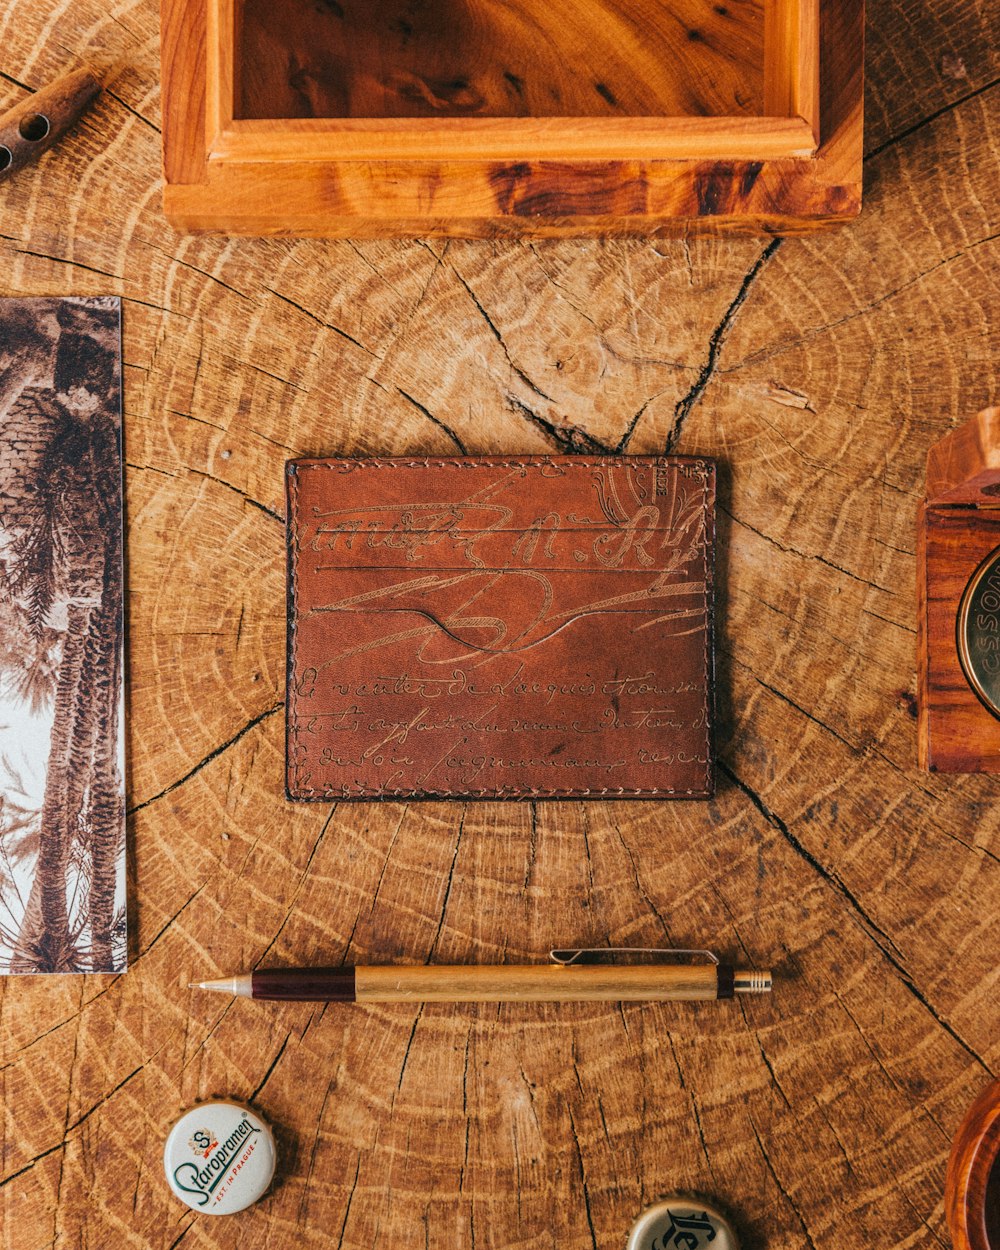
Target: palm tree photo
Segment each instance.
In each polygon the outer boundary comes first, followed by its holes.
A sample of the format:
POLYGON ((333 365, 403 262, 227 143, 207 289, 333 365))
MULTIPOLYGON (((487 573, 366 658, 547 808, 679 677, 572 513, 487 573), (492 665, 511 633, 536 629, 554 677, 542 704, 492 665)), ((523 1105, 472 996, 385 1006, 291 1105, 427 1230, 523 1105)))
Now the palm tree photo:
POLYGON ((125 966, 123 726, 122 722, 123 652, 120 314, 118 299, 0 299, 0 692, 0 972, 116 972, 125 966))

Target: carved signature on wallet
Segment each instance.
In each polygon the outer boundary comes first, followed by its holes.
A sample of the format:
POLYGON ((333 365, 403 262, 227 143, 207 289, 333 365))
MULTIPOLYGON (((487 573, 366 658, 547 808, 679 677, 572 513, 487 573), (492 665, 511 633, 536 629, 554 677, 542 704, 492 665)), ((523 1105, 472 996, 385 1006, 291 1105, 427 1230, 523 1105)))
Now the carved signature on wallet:
MULTIPOLYGON (((356 697, 403 697, 415 695, 428 699, 461 695, 524 697, 549 703, 557 696, 620 697, 676 696, 703 692, 704 683, 685 680, 666 684, 650 669, 641 673, 618 675, 601 680, 586 674, 582 681, 555 681, 523 680, 524 664, 520 662, 506 678, 478 682, 464 669, 456 668, 448 676, 436 677, 420 674, 375 675, 369 680, 351 683, 336 680, 328 681, 324 688, 330 693, 356 697)), ((312 698, 316 685, 319 670, 312 665, 302 671, 295 691, 299 697, 312 698)))
POLYGON ((516 474, 508 475, 457 501, 427 502, 413 501, 329 510, 312 509, 317 531, 307 546, 314 553, 381 548, 400 551, 413 564, 441 545, 459 550, 469 566, 482 569, 509 568, 557 558, 555 539, 574 534, 582 545, 573 545, 572 558, 577 564, 595 561, 603 568, 620 568, 631 553, 639 565, 647 568, 656 562, 648 547, 671 547, 673 568, 690 561, 703 539, 703 495, 699 489, 678 490, 658 504, 639 503, 630 510, 622 502, 614 476, 596 470, 594 477, 600 518, 551 510, 526 526, 511 526, 515 509, 489 500, 509 487, 516 474), (494 550, 507 555, 506 563, 495 557, 494 550))
MULTIPOLYGON (((366 640, 339 653, 338 660, 390 643, 422 637, 419 659, 429 664, 454 662, 456 654, 430 655, 429 645, 446 637, 461 648, 458 658, 472 650, 486 656, 515 653, 539 645, 582 616, 611 612, 645 617, 632 625, 633 631, 672 621, 674 634, 698 630, 704 617, 704 580, 683 580, 683 570, 696 558, 705 541, 702 494, 695 488, 680 488, 661 504, 638 502, 626 510, 612 476, 595 475, 600 518, 550 511, 527 526, 510 528, 513 509, 489 499, 509 481, 494 482, 458 501, 432 504, 408 501, 361 509, 315 510, 316 532, 307 545, 312 552, 351 557, 357 546, 367 551, 402 551, 408 567, 425 563, 425 569, 313 607, 311 612, 403 613, 425 617, 426 625, 366 640), (585 577, 558 577, 582 570, 588 565, 629 576, 620 594, 587 597, 585 577), (446 543, 445 555, 465 562, 458 567, 441 567, 436 549, 446 543), (655 573, 651 550, 666 550, 655 573), (560 555, 575 562, 570 568, 553 566, 560 555), (503 612, 482 610, 490 602, 502 606, 503 612), (569 537, 571 552, 559 540, 569 537), (689 620, 690 630, 677 627, 689 620)), ((337 573, 356 566, 339 560, 315 564, 315 573, 337 573)), ((368 556, 363 570, 390 576, 396 565, 384 565, 368 556)))

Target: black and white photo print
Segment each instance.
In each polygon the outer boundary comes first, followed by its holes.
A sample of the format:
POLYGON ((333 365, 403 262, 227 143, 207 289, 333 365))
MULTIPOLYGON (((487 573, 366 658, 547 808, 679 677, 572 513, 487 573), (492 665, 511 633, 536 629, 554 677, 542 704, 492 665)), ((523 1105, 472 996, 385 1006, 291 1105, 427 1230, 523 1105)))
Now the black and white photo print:
POLYGON ((126 966, 120 303, 117 298, 0 298, 0 973, 118 972, 126 966))

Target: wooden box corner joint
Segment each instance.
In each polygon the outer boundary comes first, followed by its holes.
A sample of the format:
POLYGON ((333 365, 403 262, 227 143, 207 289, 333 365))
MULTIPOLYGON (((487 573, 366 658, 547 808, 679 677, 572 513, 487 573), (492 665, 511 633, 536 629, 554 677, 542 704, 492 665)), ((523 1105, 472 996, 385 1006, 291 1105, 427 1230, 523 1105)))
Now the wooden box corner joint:
POLYGON ((1000 409, 992 407, 950 433, 928 451, 926 496, 919 508, 917 546, 918 578, 918 738, 920 766, 927 770, 948 772, 1000 772, 1000 539, 1000 409))
POLYGON ((176 228, 230 233, 354 236, 655 233, 734 230, 769 233, 796 233, 852 218, 861 202, 864 0, 572 0, 564 6, 537 0, 431 0, 417 10, 403 0, 374 4, 353 0, 162 0, 165 212, 176 228))

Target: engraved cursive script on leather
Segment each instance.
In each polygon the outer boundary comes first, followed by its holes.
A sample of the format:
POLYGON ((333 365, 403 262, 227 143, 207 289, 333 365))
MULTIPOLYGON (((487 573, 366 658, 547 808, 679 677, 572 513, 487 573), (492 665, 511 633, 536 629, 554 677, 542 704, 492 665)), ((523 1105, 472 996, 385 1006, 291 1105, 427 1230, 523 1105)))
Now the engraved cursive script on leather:
POLYGON ((293 614, 289 680, 289 791, 304 797, 445 794, 509 797, 542 793, 701 794, 710 788, 710 623, 712 470, 705 462, 649 458, 524 460, 489 461, 301 462, 290 467, 290 510, 293 614))

